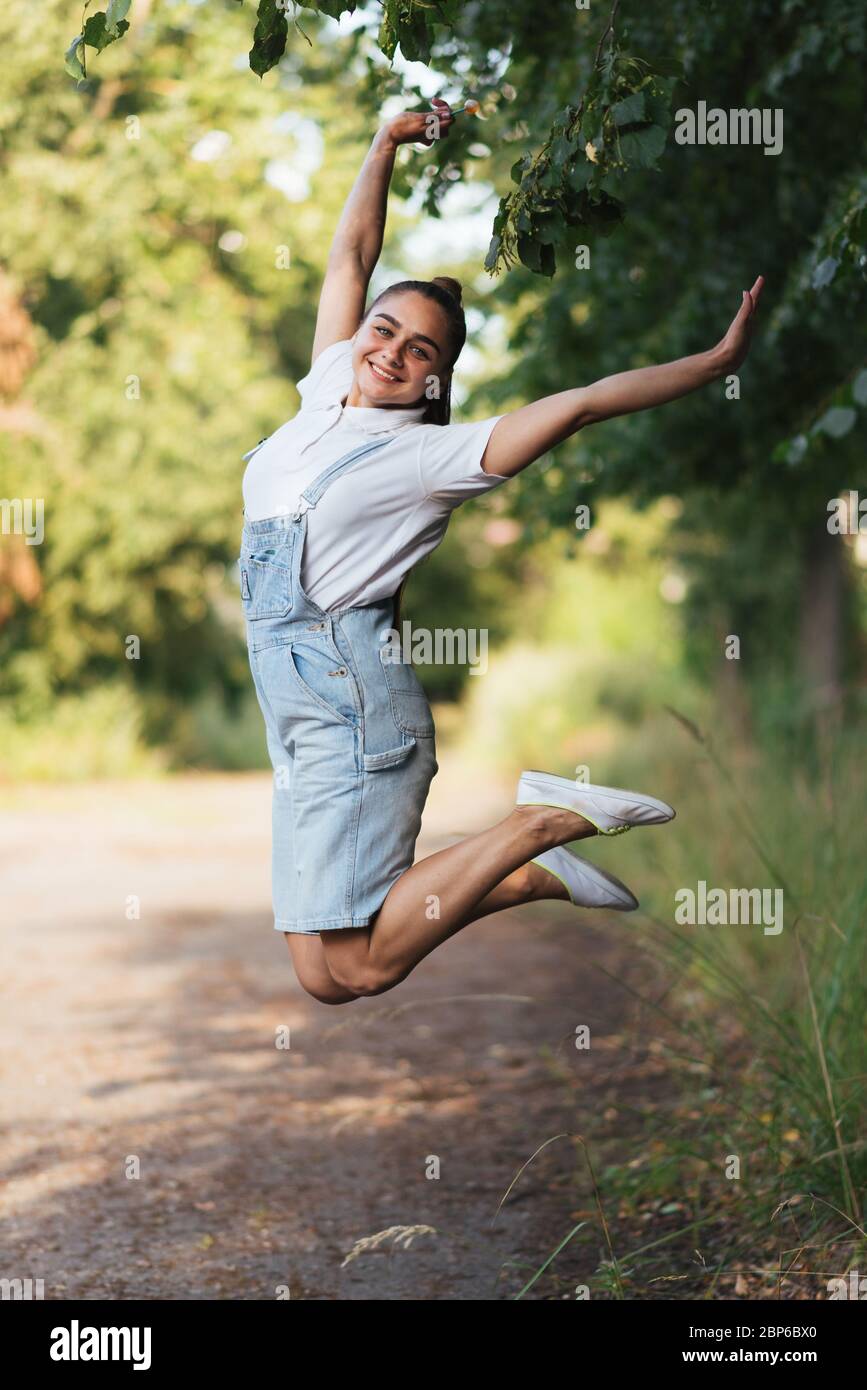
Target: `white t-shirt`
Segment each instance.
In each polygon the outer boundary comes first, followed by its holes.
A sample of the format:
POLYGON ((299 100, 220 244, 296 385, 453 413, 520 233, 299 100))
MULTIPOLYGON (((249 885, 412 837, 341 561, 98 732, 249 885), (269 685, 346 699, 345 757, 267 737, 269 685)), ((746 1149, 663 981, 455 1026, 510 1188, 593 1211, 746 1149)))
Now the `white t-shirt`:
POLYGON ((425 407, 386 409, 343 406, 353 381, 351 340, 343 340, 323 350, 297 388, 303 400, 299 413, 276 430, 251 456, 242 482, 245 516, 254 521, 294 512, 302 491, 333 462, 374 437, 390 436, 388 444, 350 467, 334 481, 307 515, 307 536, 300 580, 307 594, 325 611, 370 603, 392 596, 409 570, 443 540, 452 511, 468 499, 508 481, 507 476, 485 473, 480 462, 499 415, 473 423, 420 424, 425 407))

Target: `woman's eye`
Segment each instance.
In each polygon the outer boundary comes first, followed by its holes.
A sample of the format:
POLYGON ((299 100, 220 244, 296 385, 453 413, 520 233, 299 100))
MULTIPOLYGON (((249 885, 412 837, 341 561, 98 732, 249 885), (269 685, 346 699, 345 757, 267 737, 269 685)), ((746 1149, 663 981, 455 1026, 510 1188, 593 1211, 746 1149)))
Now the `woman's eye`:
MULTIPOLYGON (((428 353, 418 345, 412 345, 411 350, 424 360, 428 360, 428 353)), ((375 331, 380 334, 389 337, 393 336, 392 332, 389 328, 382 325, 374 325, 375 331)))

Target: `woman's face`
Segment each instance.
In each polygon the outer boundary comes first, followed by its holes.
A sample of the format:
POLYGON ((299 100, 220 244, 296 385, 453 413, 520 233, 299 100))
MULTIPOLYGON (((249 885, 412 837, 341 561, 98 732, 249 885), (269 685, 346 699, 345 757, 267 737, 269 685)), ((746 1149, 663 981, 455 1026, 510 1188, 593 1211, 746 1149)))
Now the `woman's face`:
POLYGON ((448 330, 446 316, 436 303, 417 293, 408 292, 384 297, 358 329, 354 339, 352 365, 362 405, 376 407, 406 407, 424 403, 444 394, 447 382, 445 369, 448 358, 448 330))

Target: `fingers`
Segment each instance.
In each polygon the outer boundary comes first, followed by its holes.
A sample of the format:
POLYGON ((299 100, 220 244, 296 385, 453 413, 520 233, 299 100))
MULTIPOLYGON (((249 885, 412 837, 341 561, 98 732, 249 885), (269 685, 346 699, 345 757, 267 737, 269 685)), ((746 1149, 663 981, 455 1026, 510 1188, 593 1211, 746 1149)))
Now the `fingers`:
POLYGON ((417 144, 429 147, 449 132, 454 119, 454 115, 447 102, 440 98, 432 98, 431 111, 414 113, 414 120, 422 126, 422 131, 417 138, 417 144))
POLYGON ((421 141, 429 146, 444 135, 448 134, 455 116, 448 103, 443 98, 433 98, 431 103, 432 111, 423 117, 426 125, 430 114, 436 117, 436 132, 421 141))
POLYGON ((764 277, 759 275, 749 291, 742 291, 742 303, 736 319, 745 320, 752 317, 755 312, 764 283, 764 277))
POLYGON ((749 294, 753 309, 757 306, 764 284, 764 277, 759 274, 750 291, 749 294))
POLYGON ((749 348, 754 326, 755 311, 764 283, 764 277, 759 275, 750 291, 743 290, 741 305, 722 341, 722 346, 727 348, 732 364, 736 367, 743 361, 749 348))
POLYGON ((748 291, 742 291, 742 298, 741 305, 731 322, 725 336, 727 340, 733 343, 742 339, 748 331, 753 310, 752 301, 748 291))
POLYGON ((448 124, 454 119, 454 115, 448 103, 443 98, 433 98, 431 104, 436 114, 440 119, 443 124, 448 124))

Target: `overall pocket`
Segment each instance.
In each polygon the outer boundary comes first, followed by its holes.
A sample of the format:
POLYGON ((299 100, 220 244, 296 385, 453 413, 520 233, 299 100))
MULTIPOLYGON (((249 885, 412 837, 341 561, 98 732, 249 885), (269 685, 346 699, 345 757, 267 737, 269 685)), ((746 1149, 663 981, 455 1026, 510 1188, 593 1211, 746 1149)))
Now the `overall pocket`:
POLYGON ((242 602, 245 614, 250 620, 286 617, 292 608, 291 571, 292 547, 289 539, 265 538, 260 543, 242 549, 239 559, 242 602))
POLYGON ((434 737, 435 726, 428 698, 412 665, 406 662, 389 660, 389 648, 383 645, 379 652, 379 660, 389 694, 392 717, 398 730, 404 733, 423 738, 434 737))
POLYGON ((287 648, 290 675, 306 696, 340 723, 355 727, 359 719, 358 693, 352 672, 345 664, 332 640, 326 638, 318 640, 293 641, 287 648))

